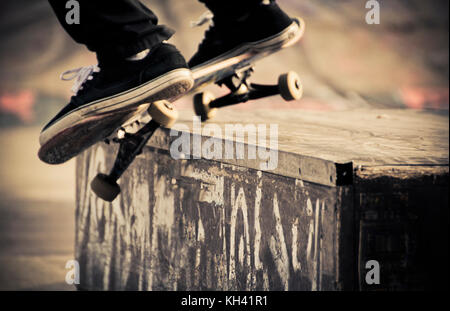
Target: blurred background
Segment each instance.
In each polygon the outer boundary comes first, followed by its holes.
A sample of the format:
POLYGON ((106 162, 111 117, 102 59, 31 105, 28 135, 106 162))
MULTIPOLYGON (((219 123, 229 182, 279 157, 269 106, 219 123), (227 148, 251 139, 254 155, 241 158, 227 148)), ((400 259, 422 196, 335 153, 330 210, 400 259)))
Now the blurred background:
MULTIPOLYGON (((72 286, 65 284, 65 263, 73 258, 75 193, 74 161, 55 167, 43 164, 36 158, 40 128, 69 101, 71 83, 59 81, 59 76, 63 71, 96 63, 96 58, 83 47, 74 43, 62 29, 46 1, 7 0, 0 2, 0 269, 0 290, 73 290, 72 286)), ((295 109, 327 111, 355 109, 419 109, 448 116, 449 104, 449 35, 448 12, 449 0, 381 0, 381 25, 369 25, 365 22, 366 0, 278 0, 279 4, 292 15, 303 17, 307 23, 306 36, 300 44, 264 60, 257 66, 254 80, 263 83, 276 82, 277 74, 293 70, 299 72, 304 84, 305 96, 301 101, 286 103, 277 97, 225 109, 295 109)), ((206 9, 196 0, 152 0, 143 2, 156 12, 161 22, 178 31, 171 40, 188 58, 194 54, 207 26, 190 29, 190 22, 197 19, 206 9)), ((181 110, 191 110, 190 98, 183 98, 176 105, 181 110)), ((215 86, 215 93, 225 92, 215 86)))

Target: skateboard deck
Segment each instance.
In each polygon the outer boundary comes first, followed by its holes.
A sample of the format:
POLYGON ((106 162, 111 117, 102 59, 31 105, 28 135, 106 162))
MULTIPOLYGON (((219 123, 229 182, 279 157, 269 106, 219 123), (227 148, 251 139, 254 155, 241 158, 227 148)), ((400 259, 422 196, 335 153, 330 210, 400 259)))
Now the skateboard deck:
MULTIPOLYGON (((41 160, 50 164, 59 164, 64 163, 98 142, 107 141, 115 134, 118 138, 113 140, 121 144, 115 164, 109 175, 100 174, 93 180, 91 187, 98 196, 107 201, 112 201, 121 192, 117 181, 141 150, 146 143, 160 126, 169 127, 176 121, 176 112, 171 104, 187 94, 183 94, 166 100, 153 103, 146 103, 132 107, 105 113, 93 113, 87 116, 81 121, 64 130, 41 146, 38 154, 41 160), (136 132, 128 133, 123 128, 139 119, 146 111, 153 118, 136 132)), ((209 84, 224 84, 230 89, 231 94, 215 101, 211 98, 205 102, 205 94, 198 94, 194 99, 194 107, 197 114, 205 120, 210 117, 209 110, 254 99, 280 94, 288 100, 291 90, 283 91, 283 89, 289 89, 291 84, 294 90, 299 88, 298 81, 287 77, 283 78, 288 82, 280 86, 249 85, 248 80, 255 62, 285 48, 295 45, 302 37, 305 29, 305 22, 299 18, 294 18, 292 25, 282 33, 275 36, 253 44, 246 44, 191 70, 194 80, 194 87, 187 93, 192 95, 209 84), (232 81, 234 77, 238 77, 237 84, 232 81), (196 99, 201 98, 200 102, 196 104, 196 99), (283 93, 288 93, 287 98, 283 93)))

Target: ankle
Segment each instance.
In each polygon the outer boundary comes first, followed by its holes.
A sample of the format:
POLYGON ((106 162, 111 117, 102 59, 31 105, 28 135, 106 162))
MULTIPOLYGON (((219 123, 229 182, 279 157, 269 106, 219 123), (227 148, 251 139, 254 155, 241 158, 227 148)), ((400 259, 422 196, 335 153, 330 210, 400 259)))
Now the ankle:
POLYGON ((117 66, 121 64, 126 65, 126 63, 134 63, 140 61, 141 61, 146 58, 149 54, 150 53, 150 49, 145 49, 141 51, 139 51, 139 52, 129 56, 117 55, 119 54, 103 53, 97 52, 96 54, 97 56, 98 66, 102 68, 105 67, 117 66))
POLYGON ((208 0, 206 1, 200 1, 205 3, 205 5, 214 15, 214 22, 217 24, 234 22, 244 18, 247 16, 259 6, 263 3, 268 2, 273 2, 273 0, 267 0, 263 1, 259 0, 249 0, 241 1, 243 0, 220 1, 214 1, 208 0))

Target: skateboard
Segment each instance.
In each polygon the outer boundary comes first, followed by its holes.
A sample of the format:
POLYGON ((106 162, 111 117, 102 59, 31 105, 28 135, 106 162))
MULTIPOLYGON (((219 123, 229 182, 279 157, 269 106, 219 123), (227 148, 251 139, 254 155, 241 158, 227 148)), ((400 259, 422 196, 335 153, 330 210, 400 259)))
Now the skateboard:
POLYGON ((178 118, 178 114, 173 104, 178 99, 189 94, 194 95, 194 111, 204 121, 211 119, 217 112, 219 108, 279 94, 286 100, 295 100, 301 98, 303 89, 298 74, 291 72, 280 76, 278 85, 265 85, 250 83, 249 79, 253 71, 253 67, 256 61, 297 43, 304 35, 305 23, 298 17, 289 28, 280 35, 265 40, 252 46, 237 48, 223 57, 219 57, 191 70, 195 81, 192 89, 186 94, 165 100, 142 104, 131 108, 96 114, 86 117, 82 122, 67 129, 55 139, 51 140, 40 148, 39 157, 45 162, 53 164, 60 164, 75 156, 96 143, 103 141, 108 144, 113 143, 119 144, 119 149, 112 169, 109 174, 100 173, 91 181, 91 188, 96 195, 105 201, 112 202, 120 193, 120 188, 117 181, 140 153, 146 144, 160 127, 171 128, 178 118), (209 92, 198 93, 201 89, 210 84, 224 85, 230 90, 229 94, 217 99, 209 92), (144 124, 140 123, 141 117, 147 113, 151 117, 150 121, 144 124), (76 132, 76 140, 65 138, 76 132))

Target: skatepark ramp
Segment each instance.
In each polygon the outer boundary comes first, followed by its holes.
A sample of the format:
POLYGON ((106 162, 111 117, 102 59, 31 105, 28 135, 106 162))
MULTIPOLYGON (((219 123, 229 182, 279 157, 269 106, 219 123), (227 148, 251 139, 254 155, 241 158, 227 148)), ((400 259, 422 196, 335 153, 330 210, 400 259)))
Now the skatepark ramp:
POLYGON ((120 180, 121 194, 113 203, 104 202, 93 194, 88 185, 98 172, 107 172, 112 166, 117 145, 99 144, 79 156, 77 162, 76 257, 80 265, 80 289, 97 290, 402 290, 438 288, 447 281, 448 267, 448 115, 406 110, 359 110, 331 112, 227 110, 214 120, 201 126, 188 115, 182 115, 174 131, 160 129, 120 180), (257 129, 258 139, 243 137, 226 131, 227 126, 236 125, 237 119, 245 130, 257 129), (259 139, 264 131, 266 140, 259 139))

